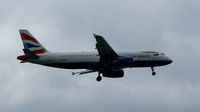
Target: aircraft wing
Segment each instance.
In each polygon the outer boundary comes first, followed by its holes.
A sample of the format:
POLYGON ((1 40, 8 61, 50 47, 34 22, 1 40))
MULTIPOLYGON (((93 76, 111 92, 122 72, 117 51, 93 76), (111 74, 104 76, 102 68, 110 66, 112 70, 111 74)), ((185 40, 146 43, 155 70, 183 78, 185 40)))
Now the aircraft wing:
POLYGON ((90 73, 97 72, 97 70, 84 70, 86 71, 76 72, 72 72, 72 75, 78 74, 81 75, 90 73))
POLYGON ((112 60, 117 57, 119 56, 117 54, 113 49, 103 37, 99 35, 93 34, 95 38, 97 43, 96 44, 96 48, 99 54, 100 58, 100 60, 112 60))

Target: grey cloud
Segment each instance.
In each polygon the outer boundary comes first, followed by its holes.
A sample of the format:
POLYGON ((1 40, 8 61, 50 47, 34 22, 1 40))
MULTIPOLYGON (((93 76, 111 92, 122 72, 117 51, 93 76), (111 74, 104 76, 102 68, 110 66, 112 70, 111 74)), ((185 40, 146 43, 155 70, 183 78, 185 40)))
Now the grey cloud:
POLYGON ((155 0, 151 1, 145 0, 127 0, 123 1, 115 0, 86 0, 82 1, 80 0, 32 1, 18 0, 20 1, 2 1, 0 5, 0 24, 0 37, 3 41, 0 41, 0 51, 2 52, 0 58, 0 100, 0 110, 9 112, 42 111, 97 111, 113 111, 117 112, 124 111, 128 112, 137 111, 148 111, 152 112, 169 111, 175 112, 180 111, 185 111, 198 112, 200 109, 198 105, 200 100, 199 97, 200 92, 199 73, 199 62, 198 57, 200 54, 199 47, 199 12, 199 1, 195 0, 185 1, 187 0, 155 0), (18 32, 22 28, 27 29, 40 40, 43 45, 51 51, 95 51, 94 47, 95 41, 91 33, 96 33, 106 37, 115 50, 137 51, 142 50, 156 50, 164 52, 168 55, 173 58, 174 62, 169 66, 157 68, 158 76, 152 78, 150 68, 134 69, 125 69, 126 74, 124 78, 118 79, 106 79, 105 77, 101 83, 97 83, 95 80, 97 74, 90 74, 82 76, 71 76, 70 70, 64 70, 29 64, 19 64, 15 57, 22 53, 22 44, 18 32))

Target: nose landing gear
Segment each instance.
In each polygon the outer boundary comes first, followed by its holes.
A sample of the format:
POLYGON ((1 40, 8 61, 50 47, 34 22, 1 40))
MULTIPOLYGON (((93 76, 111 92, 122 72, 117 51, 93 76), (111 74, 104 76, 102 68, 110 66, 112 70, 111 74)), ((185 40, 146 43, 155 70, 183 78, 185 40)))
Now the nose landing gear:
POLYGON ((154 76, 156 75, 156 73, 154 70, 154 67, 151 67, 153 77, 154 76))

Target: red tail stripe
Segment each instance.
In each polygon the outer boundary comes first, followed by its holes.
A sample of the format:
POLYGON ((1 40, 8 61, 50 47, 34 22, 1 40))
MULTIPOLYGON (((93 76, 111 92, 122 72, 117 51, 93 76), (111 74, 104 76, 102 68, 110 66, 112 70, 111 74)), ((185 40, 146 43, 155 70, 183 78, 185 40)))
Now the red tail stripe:
POLYGON ((48 52, 44 49, 40 49, 42 50, 37 50, 31 51, 35 54, 42 54, 46 52, 48 52))
POLYGON ((29 58, 25 55, 20 55, 22 56, 18 56, 17 59, 20 60, 24 61, 28 59, 29 58))
POLYGON ((20 33, 20 34, 22 38, 22 40, 30 40, 34 42, 39 43, 36 39, 26 34, 22 33, 20 33))

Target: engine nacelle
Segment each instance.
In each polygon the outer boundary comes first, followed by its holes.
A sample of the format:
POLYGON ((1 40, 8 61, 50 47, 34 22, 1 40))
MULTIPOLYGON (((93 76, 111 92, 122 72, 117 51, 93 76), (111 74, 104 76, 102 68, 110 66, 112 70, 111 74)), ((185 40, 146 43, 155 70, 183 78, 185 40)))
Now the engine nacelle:
POLYGON ((103 77, 115 78, 119 78, 124 76, 124 71, 120 69, 111 69, 113 70, 108 70, 104 71, 102 75, 103 75, 103 77))
POLYGON ((118 57, 117 59, 113 60, 112 65, 121 66, 125 66, 130 65, 134 63, 134 61, 132 57, 118 57))

